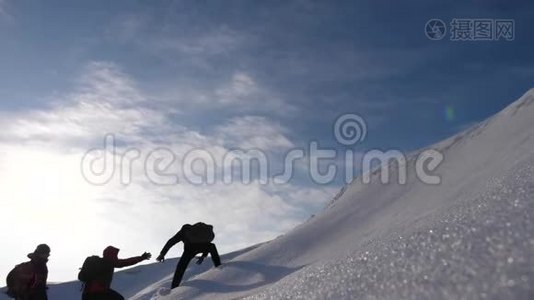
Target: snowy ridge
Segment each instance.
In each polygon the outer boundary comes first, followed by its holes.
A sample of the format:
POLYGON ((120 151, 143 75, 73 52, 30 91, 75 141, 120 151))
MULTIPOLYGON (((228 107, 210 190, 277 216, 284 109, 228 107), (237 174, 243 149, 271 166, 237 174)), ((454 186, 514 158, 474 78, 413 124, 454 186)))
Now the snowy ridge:
POLYGON ((436 173, 442 176, 441 185, 426 185, 416 178, 413 165, 408 162, 407 185, 392 183, 384 185, 375 180, 367 185, 357 180, 347 187, 343 194, 323 212, 283 236, 227 262, 225 269, 209 271, 185 283, 165 299, 231 299, 249 296, 254 299, 317 299, 334 298, 343 299, 366 298, 374 299, 423 298, 499 298, 504 295, 517 298, 524 298, 531 293, 533 273, 521 273, 525 265, 532 270, 534 247, 531 198, 533 193, 534 139, 534 89, 493 117, 432 147, 443 152, 445 160, 436 173), (250 268, 248 264, 262 265, 263 272, 250 268), (279 269, 279 273, 272 274, 264 270, 279 269), (520 233, 521 240, 514 238, 513 231, 520 233), (474 244, 462 249, 471 238, 474 244), (516 256, 506 256, 507 251, 514 252, 516 256), (497 248, 492 248, 493 240, 497 241, 497 248), (523 220, 520 227, 516 220, 523 220))

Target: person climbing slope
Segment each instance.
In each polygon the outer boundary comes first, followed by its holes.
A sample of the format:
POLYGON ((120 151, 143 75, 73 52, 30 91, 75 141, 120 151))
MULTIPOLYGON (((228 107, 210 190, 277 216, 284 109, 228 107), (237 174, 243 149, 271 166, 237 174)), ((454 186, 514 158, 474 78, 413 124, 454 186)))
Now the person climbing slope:
POLYGON ((6 294, 10 297, 19 300, 47 300, 47 289, 46 285, 48 274, 47 264, 51 249, 47 244, 41 244, 36 247, 35 251, 27 255, 30 261, 17 265, 12 271, 10 271, 6 279, 7 286, 7 290, 6 294))
POLYGON ((115 268, 121 268, 134 265, 144 260, 147 260, 151 258, 151 254, 147 252, 144 253, 140 256, 123 259, 118 258, 119 249, 109 245, 103 252, 103 257, 95 256, 87 257, 78 275, 78 279, 84 283, 82 298, 82 300, 124 300, 124 297, 117 292, 111 289, 111 285, 115 268))
POLYGON ((163 262, 168 251, 175 245, 180 242, 184 242, 184 251, 177 265, 172 282, 171 288, 175 288, 178 287, 186 270, 189 263, 197 254, 202 253, 202 256, 197 260, 197 264, 201 264, 206 256, 210 254, 215 267, 218 267, 222 264, 216 247, 212 242, 215 236, 213 230, 213 226, 200 222, 193 225, 185 224, 172 238, 167 241, 156 260, 160 262, 163 262))

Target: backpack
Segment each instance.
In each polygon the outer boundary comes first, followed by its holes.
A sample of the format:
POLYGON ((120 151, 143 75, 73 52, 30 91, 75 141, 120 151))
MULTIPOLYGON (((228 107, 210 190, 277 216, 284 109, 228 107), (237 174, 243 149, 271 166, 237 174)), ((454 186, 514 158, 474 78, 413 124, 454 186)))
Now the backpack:
POLYGON ((19 265, 18 265, 10 271, 7 276, 6 281, 7 291, 5 292, 9 298, 16 298, 16 284, 17 286, 16 281, 17 280, 16 276, 19 270, 19 265))
POLYGON ((213 226, 200 222, 191 226, 185 233, 185 240, 190 243, 208 243, 212 242, 215 236, 213 230, 213 226))
POLYGON ((80 271, 78 275, 78 279, 83 282, 86 283, 93 280, 98 279, 101 275, 105 273, 106 269, 106 264, 103 258, 95 255, 94 256, 90 256, 86 258, 80 271))
POLYGON ((35 277, 30 262, 26 262, 15 266, 8 274, 6 278, 6 282, 7 290, 5 293, 11 298, 16 298, 21 296, 29 290, 31 282, 28 281, 35 277), (26 278, 27 282, 23 282, 26 278))

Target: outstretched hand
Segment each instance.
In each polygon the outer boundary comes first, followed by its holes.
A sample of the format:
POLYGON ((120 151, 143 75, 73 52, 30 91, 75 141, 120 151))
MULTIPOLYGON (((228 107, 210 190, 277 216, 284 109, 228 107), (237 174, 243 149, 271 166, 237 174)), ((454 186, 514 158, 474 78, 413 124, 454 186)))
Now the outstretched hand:
POLYGON ((140 256, 144 259, 142 260, 147 260, 151 258, 152 257, 151 253, 145 252, 140 256))
POLYGON ((158 262, 164 262, 165 259, 163 255, 160 254, 156 259, 158 262))

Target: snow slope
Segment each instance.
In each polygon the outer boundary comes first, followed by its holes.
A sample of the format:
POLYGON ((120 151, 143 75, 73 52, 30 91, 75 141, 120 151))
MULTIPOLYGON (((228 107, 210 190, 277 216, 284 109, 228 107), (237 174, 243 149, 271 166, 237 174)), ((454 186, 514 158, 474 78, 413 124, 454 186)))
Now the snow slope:
MULTIPOLYGON (((323 212, 285 235, 230 260, 222 270, 211 270, 192 278, 185 278, 185 282, 164 299, 231 299, 249 296, 250 299, 381 299, 530 299, 534 297, 534 120, 534 88, 495 116, 467 130, 430 147, 441 151, 445 158, 436 173, 443 177, 440 185, 427 185, 415 178, 414 163, 415 152, 408 161, 408 182, 404 185, 393 183, 385 185, 376 180, 367 185, 356 180, 323 212)), ((155 291, 161 286, 157 283, 146 289, 155 291)), ((380 172, 374 172, 375 180, 380 172)))
MULTIPOLYGON (((324 211, 283 236, 262 245, 223 256, 224 268, 213 269, 208 259, 201 267, 191 264, 182 285, 165 296, 176 261, 138 267, 117 274, 113 285, 131 299, 333 299, 534 299, 534 172, 534 88, 498 114, 467 130, 430 147, 441 151, 445 158, 436 172, 443 179, 440 185, 427 185, 415 178, 414 159, 418 153, 413 153, 408 160, 407 184, 382 184, 377 180, 381 170, 374 171, 372 184, 364 184, 358 180, 347 186, 324 211)), ((78 286, 75 282, 50 287, 50 299, 80 299, 72 291, 78 286)))

